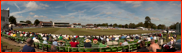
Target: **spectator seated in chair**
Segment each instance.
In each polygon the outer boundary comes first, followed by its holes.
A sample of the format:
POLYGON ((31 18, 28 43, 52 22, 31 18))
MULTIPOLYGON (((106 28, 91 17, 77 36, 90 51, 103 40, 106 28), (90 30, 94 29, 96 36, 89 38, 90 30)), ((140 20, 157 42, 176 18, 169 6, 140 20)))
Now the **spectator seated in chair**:
POLYGON ((50 52, 57 52, 58 51, 55 45, 51 45, 51 47, 49 51, 50 52))
POLYGON ((35 49, 32 47, 30 46, 35 42, 30 38, 29 37, 26 41, 27 43, 23 48, 21 51, 22 52, 35 52, 35 49))
POLYGON ((101 41, 103 42, 99 44, 99 47, 110 47, 106 45, 105 46, 105 41, 101 41))
POLYGON ((90 42, 92 41, 88 39, 84 41, 87 43, 84 44, 84 48, 88 48, 89 46, 89 48, 93 46, 92 45, 90 42))
POLYGON ((128 45, 127 39, 125 39, 123 43, 121 41, 120 44, 122 46, 128 45))
POLYGON ((156 52, 157 49, 161 49, 158 44, 155 43, 155 39, 154 41, 152 38, 151 43, 149 47, 149 50, 153 52, 156 52))
POLYGON ((71 43, 71 47, 77 47, 77 46, 79 43, 78 39, 76 43, 76 39, 72 39, 74 40, 71 40, 70 45, 71 43))
POLYGON ((145 47, 145 43, 146 42, 142 41, 140 43, 140 49, 137 50, 137 52, 149 52, 149 50, 145 47))

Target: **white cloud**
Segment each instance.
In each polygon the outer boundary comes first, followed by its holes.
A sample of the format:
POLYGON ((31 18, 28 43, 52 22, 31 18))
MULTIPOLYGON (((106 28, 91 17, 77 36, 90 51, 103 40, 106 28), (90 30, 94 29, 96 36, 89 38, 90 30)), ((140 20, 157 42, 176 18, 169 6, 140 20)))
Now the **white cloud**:
POLYGON ((60 8, 64 6, 62 6, 57 6, 54 8, 60 8))
POLYGON ((41 6, 49 7, 49 5, 40 3, 41 6))
POLYGON ((65 18, 67 16, 60 16, 61 18, 65 18))
POLYGON ((102 14, 104 14, 104 12, 99 13, 102 14))
POLYGON ((15 3, 14 4, 17 8, 20 12, 20 7, 15 3))
POLYGON ((125 3, 129 4, 133 4, 133 7, 138 7, 142 5, 143 1, 125 1, 125 3))
POLYGON ((41 9, 40 8, 42 7, 39 7, 37 3, 33 1, 28 2, 26 5, 26 2, 24 6, 28 9, 31 10, 41 9))
MULTIPOLYGON (((37 3, 33 1, 25 2, 13 2, 9 1, 11 2, 3 2, 9 4, 9 5, 13 5, 10 3, 14 3, 12 4, 14 5, 20 10, 20 6, 19 8, 18 3, 19 5, 23 5, 23 7, 26 7, 24 10, 15 12, 10 13, 10 16, 13 16, 22 17, 18 14, 20 14, 34 10, 42 9, 46 9, 44 8, 49 6, 48 5, 42 4, 38 5, 37 3)), ((28 14, 33 15, 35 13, 30 13, 28 14)), ((48 18, 45 16, 39 16, 41 17, 48 18)), ((36 16, 35 15, 35 17, 36 17, 36 16)))
POLYGON ((2 6, 3 5, 6 4, 14 6, 14 2, 15 3, 18 5, 19 3, 19 5, 23 5, 23 3, 26 3, 30 1, 1 1, 2 6))
POLYGON ((154 9, 153 8, 153 7, 149 7, 144 10, 147 11, 154 9))
POLYGON ((135 21, 136 20, 140 19, 138 17, 134 17, 135 21))
POLYGON ((39 16, 37 15, 32 16, 35 18, 39 18, 39 16))
POLYGON ((69 17, 72 18, 76 18, 73 16, 69 17))
POLYGON ((166 20, 169 18, 164 18, 166 20))
POLYGON ((67 15, 55 14, 58 15, 59 18, 75 18, 75 16, 80 15, 78 16, 85 15, 83 13, 87 10, 80 11, 79 9, 79 11, 71 13, 68 13, 67 15))
MULTIPOLYGON (((156 25, 169 22, 170 21, 180 20, 182 19, 178 16, 181 15, 181 11, 179 7, 182 5, 178 3, 180 2, 172 3, 170 6, 167 1, 162 3, 154 1, 144 1, 147 3, 143 3, 146 5, 143 5, 142 2, 129 1, 124 3, 124 5, 114 3, 115 2, 109 2, 105 1, 101 2, 77 2, 73 1, 75 2, 69 4, 69 2, 66 4, 70 5, 66 7, 69 11, 55 17, 59 17, 59 18, 63 17, 65 18, 60 20, 63 21, 75 22, 79 21, 80 23, 101 23, 105 22, 112 23, 120 23, 124 24, 127 23, 131 23, 125 20, 132 20, 130 21, 135 22, 136 20, 133 19, 138 19, 137 21, 139 22, 143 22, 145 17, 146 16, 153 17, 151 18, 152 20, 156 25), (86 9, 90 10, 88 11, 83 11, 78 11, 79 8, 86 9), (131 7, 137 7, 141 6, 142 5, 142 7, 140 8, 130 8, 131 7), (169 18, 166 20, 161 20, 159 19, 169 18), (111 18, 112 16, 112 19, 108 19, 106 18, 111 18), (90 20, 91 21, 86 21, 84 20, 90 20), (119 21, 122 19, 124 21, 119 21), (108 15, 108 14, 112 14, 113 15, 108 15), (116 19, 114 22, 113 19, 116 19), (136 15, 134 14, 132 13, 136 13, 136 15), (84 21, 81 21, 79 20, 83 20, 84 21), (128 4, 130 4, 129 5, 125 5, 128 4), (131 3, 132 6, 130 6, 131 3), (164 5, 167 4, 169 5, 164 5), (76 11, 71 11, 74 10, 76 11), (128 9, 129 7, 130 9, 128 9), (146 12, 147 10, 147 14, 146 12), (90 12, 89 14, 88 12, 90 12), (120 13, 121 12, 123 13, 120 13), (101 20, 103 21, 100 21, 101 20), (160 21, 157 21, 158 20, 160 21)), ((30 9, 29 11, 28 6, 26 9, 27 10, 23 10, 18 12, 14 12, 9 15, 15 15, 21 17, 19 14, 22 13, 30 11, 29 13, 33 11, 31 10, 30 9)), ((39 5, 37 6, 42 8, 30 7, 29 8, 36 8, 34 10, 42 9, 46 9, 46 6, 36 2, 36 5, 39 5)), ((35 13, 33 17, 44 17, 39 15, 35 16, 35 13)), ((21 7, 19 3, 15 3, 20 7, 21 7)), ((55 8, 61 8, 58 6, 56 7, 52 7, 55 8)), ((65 7, 64 4, 61 6, 65 7)), ((15 6, 14 2, 13 5, 14 6, 15 6)), ((28 3, 29 2, 25 3, 28 4, 28 3)), ((50 5, 49 7, 51 7, 50 5)), ((22 9, 24 8, 20 8, 22 9)))
POLYGON ((173 2, 173 1, 171 1, 167 4, 174 5, 178 5, 174 3, 173 2))
MULTIPOLYGON (((15 15, 13 16, 23 13, 34 10, 41 9, 45 9, 45 7, 43 7, 48 5, 40 6, 44 4, 39 5, 35 2, 33 1, 29 1, 31 2, 23 2, 22 5, 23 3, 25 8, 26 7, 25 9, 21 11, 15 12, 10 13, 10 15, 15 15)), ((14 3, 12 2, 6 2, 8 3, 14 3)), ((20 3, 19 2, 19 4, 20 4, 20 3)), ((11 5, 12 4, 10 4, 10 5, 11 5)), ((16 5, 16 4, 15 3, 15 5, 16 5)))
POLYGON ((32 15, 36 14, 31 12, 28 14, 32 15))
POLYGON ((106 12, 107 15, 112 14, 112 12, 106 12))
POLYGON ((112 18, 110 16, 106 18, 112 18))
POLYGON ((167 3, 172 6, 176 6, 181 7, 181 4, 177 4, 173 2, 175 1, 170 1, 172 2, 167 3))
POLYGON ((29 11, 31 10, 26 9, 21 11, 15 12, 10 13, 11 17, 13 14, 14 16, 19 14, 24 13, 29 11))
POLYGON ((39 16, 37 15, 32 16, 35 18, 47 18, 47 16, 43 16, 41 15, 39 16))
POLYGON ((32 20, 33 18, 34 17, 29 16, 25 19, 28 20, 32 20))
POLYGON ((118 12, 117 16, 118 15, 119 15, 123 12, 118 12))
POLYGON ((15 15, 17 16, 13 16, 16 18, 25 18, 21 15, 15 15))
POLYGON ((159 21, 160 19, 155 17, 151 17, 151 20, 159 21))

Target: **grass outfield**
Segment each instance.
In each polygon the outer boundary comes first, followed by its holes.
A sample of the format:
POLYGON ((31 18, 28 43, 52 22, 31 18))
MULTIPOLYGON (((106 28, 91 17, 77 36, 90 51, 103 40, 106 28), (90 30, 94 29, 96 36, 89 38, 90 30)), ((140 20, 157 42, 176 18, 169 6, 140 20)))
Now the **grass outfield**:
POLYGON ((136 34, 145 33, 158 32, 156 31, 150 31, 136 30, 120 30, 106 29, 102 30, 100 29, 96 29, 94 30, 90 29, 76 28, 28 28, 26 29, 15 29, 13 30, 27 31, 34 32, 45 33, 60 34, 76 35, 85 35, 83 34, 88 35, 106 35, 121 34, 136 34))

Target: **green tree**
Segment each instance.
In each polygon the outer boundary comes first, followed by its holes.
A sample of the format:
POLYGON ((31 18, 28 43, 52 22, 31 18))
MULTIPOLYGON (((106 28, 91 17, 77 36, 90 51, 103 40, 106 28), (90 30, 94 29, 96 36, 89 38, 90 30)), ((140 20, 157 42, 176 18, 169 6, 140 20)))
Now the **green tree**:
POLYGON ((107 27, 109 25, 106 23, 104 23, 101 25, 107 27))
POLYGON ((112 27, 114 25, 111 24, 108 26, 112 27))
POLYGON ((151 28, 153 29, 157 29, 157 28, 156 24, 152 23, 151 24, 151 28))
POLYGON ((20 21, 21 23, 25 23, 25 21, 20 21))
POLYGON ((9 20, 10 24, 15 24, 16 25, 17 24, 16 19, 14 16, 10 16, 9 20))
POLYGON ((120 28, 122 28, 122 25, 120 24, 117 26, 120 28))
POLYGON ((178 22, 169 26, 170 29, 176 29, 176 25, 180 23, 178 22))
POLYGON ((31 24, 33 23, 29 20, 27 20, 26 23, 31 24))
POLYGON ((94 24, 95 27, 97 27, 97 24, 94 24))
POLYGON ((135 24, 134 23, 130 23, 129 26, 129 28, 136 28, 135 24))
POLYGON ((101 26, 101 24, 97 24, 97 26, 101 26))
POLYGON ((37 18, 34 22, 34 25, 37 26, 40 22, 37 18))
POLYGON ((125 28, 129 28, 127 23, 126 25, 125 23, 125 28))
POLYGON ((166 29, 166 26, 161 24, 160 24, 156 27, 159 29, 166 29))
POLYGON ((113 24, 113 28, 117 27, 118 26, 115 22, 115 24, 113 24))
POLYGON ((149 16, 146 16, 145 19, 145 23, 144 24, 146 28, 151 28, 151 20, 149 16))
POLYGON ((144 26, 143 22, 139 22, 136 26, 137 27, 144 27, 144 26))

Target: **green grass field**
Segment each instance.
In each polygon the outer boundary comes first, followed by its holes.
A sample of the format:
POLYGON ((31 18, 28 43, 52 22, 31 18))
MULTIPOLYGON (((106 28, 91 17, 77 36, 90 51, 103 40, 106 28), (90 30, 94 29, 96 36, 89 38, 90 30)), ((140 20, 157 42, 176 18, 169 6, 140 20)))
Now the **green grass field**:
POLYGON ((13 30, 25 31, 34 32, 45 33, 60 34, 76 35, 106 35, 121 34, 136 34, 145 33, 158 32, 156 31, 150 31, 136 30, 120 30, 106 29, 102 30, 100 29, 96 29, 94 30, 90 29, 76 28, 29 28, 25 29, 15 29, 13 30))

